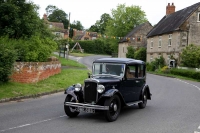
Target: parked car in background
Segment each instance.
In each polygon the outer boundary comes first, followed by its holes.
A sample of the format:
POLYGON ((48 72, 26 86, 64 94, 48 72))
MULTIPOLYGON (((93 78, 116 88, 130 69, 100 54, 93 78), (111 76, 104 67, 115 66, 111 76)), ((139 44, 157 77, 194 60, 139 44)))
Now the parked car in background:
POLYGON ((92 74, 87 77, 89 78, 84 80, 84 86, 78 83, 69 87, 65 90, 66 98, 64 104, 64 109, 67 116, 72 117, 76 117, 80 112, 93 113, 100 111, 104 113, 106 120, 111 122, 117 119, 123 106, 129 106, 138 105, 139 109, 145 108, 147 104, 147 100, 151 99, 150 87, 146 83, 146 66, 144 61, 127 58, 102 58, 94 61, 92 69, 92 74))

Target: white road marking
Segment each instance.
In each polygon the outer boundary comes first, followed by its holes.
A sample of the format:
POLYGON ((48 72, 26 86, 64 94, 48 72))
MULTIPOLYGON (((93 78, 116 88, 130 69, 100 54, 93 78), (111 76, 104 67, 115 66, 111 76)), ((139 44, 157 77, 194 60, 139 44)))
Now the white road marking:
POLYGON ((196 88, 200 91, 200 87, 197 86, 189 83, 181 80, 179 79, 177 79, 177 80, 187 84, 192 86, 196 88))
POLYGON ((200 133, 200 132, 194 131, 194 133, 200 133))
POLYGON ((200 129, 200 126, 197 128, 200 129))
POLYGON ((64 116, 61 116, 53 118, 40 121, 32 123, 22 125, 10 128, 2 130, 0 130, 0 132, 4 132, 10 130, 21 128, 29 126, 38 124, 42 123, 53 120, 58 119, 64 117, 66 117, 66 115, 62 115, 64 116))

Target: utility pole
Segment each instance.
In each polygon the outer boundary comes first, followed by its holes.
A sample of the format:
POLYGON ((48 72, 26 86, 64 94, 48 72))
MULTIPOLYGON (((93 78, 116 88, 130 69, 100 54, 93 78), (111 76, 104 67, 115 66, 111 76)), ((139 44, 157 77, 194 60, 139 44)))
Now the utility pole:
POLYGON ((67 50, 67 58, 68 60, 69 52, 69 43, 70 31, 70 11, 69 13, 69 17, 68 30, 68 41, 66 46, 67 50))

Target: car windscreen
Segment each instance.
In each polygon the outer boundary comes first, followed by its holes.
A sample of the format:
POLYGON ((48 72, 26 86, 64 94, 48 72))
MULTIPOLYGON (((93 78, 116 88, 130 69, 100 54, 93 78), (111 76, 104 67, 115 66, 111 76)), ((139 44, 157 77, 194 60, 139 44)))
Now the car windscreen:
POLYGON ((123 77, 124 76, 125 64, 109 63, 93 63, 93 68, 92 73, 94 76, 97 75, 99 76, 104 75, 111 75, 123 77))

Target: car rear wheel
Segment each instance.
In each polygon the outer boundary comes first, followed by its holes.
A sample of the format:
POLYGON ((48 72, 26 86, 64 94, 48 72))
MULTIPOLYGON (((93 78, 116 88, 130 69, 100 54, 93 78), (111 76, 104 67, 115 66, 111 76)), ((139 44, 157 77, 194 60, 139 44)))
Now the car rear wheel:
MULTIPOLYGON (((74 107, 71 107, 64 105, 64 109, 67 116, 72 118, 77 116, 77 115, 80 113, 76 111, 74 107)), ((76 102, 74 97, 70 96, 66 96, 65 102, 76 102)))
POLYGON ((104 111, 105 116, 106 120, 110 122, 115 121, 118 117, 120 113, 121 109, 121 103, 120 98, 116 95, 114 95, 114 96, 108 99, 106 99, 104 104, 105 106, 109 106, 109 110, 104 111))
POLYGON ((140 103, 138 103, 138 107, 141 109, 145 108, 147 103, 147 92, 146 89, 142 95, 142 102, 140 103))

